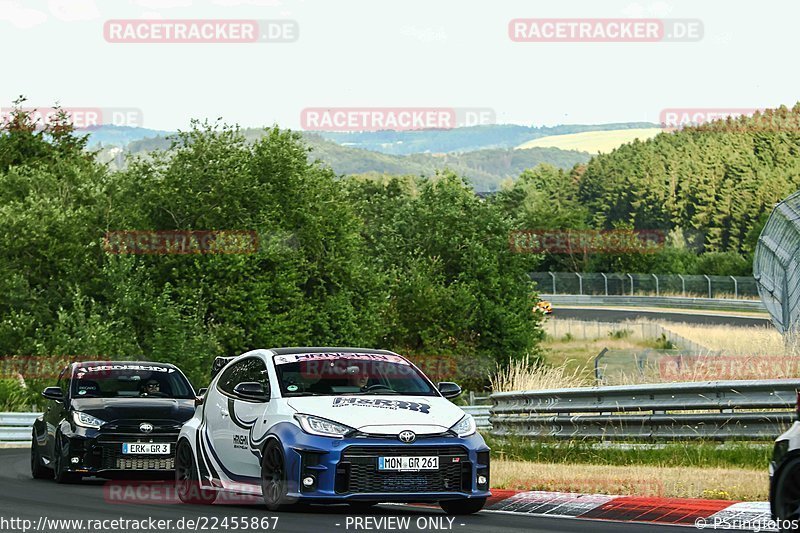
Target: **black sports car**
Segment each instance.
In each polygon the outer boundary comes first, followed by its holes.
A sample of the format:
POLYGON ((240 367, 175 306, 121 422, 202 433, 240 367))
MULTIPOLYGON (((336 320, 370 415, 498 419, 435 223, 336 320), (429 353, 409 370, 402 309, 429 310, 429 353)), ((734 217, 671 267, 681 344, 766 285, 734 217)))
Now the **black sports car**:
MULTIPOLYGON (((770 480, 770 502, 773 519, 778 521, 777 527, 779 531, 791 531, 800 529, 800 421, 796 421, 790 428, 776 439, 774 446, 772 459, 769 466, 770 480)), ((798 398, 798 415, 800 415, 800 392, 798 398)))
POLYGON ((169 364, 148 362, 125 361, 73 363, 62 370, 56 387, 47 387, 42 393, 49 401, 45 413, 34 422, 31 452, 31 470, 34 478, 54 478, 60 483, 80 480, 84 476, 117 477, 172 477, 174 468, 175 446, 181 426, 194 414, 196 396, 192 385, 179 369, 169 364))

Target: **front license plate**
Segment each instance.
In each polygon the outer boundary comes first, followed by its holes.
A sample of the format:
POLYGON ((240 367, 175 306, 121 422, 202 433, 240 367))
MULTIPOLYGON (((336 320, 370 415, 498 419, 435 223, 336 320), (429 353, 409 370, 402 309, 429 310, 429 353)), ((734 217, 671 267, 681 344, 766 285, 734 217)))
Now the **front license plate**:
POLYGON ((171 444, 151 443, 122 443, 122 454, 169 454, 171 448, 171 444))
POLYGON ((403 456, 399 457, 378 457, 378 471, 410 471, 435 470, 439 469, 439 456, 422 456, 416 457, 403 456))

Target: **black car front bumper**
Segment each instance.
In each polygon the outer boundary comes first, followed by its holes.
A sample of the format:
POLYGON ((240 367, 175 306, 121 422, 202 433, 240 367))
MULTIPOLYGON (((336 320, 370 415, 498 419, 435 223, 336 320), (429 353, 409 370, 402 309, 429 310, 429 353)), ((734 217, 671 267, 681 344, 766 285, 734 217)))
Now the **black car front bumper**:
POLYGON ((66 471, 84 475, 106 477, 170 477, 174 474, 175 462, 175 450, 179 431, 174 427, 164 428, 149 434, 117 427, 112 428, 92 429, 76 427, 74 431, 62 432, 63 439, 62 444, 66 471), (123 454, 123 445, 126 444, 147 443, 170 444, 169 454, 123 454))

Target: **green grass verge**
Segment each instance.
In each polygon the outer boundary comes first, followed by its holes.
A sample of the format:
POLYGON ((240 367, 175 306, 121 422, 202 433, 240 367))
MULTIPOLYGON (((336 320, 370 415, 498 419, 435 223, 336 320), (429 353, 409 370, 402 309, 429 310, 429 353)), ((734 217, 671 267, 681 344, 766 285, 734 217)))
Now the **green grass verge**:
POLYGON ((611 447, 600 447, 588 441, 532 441, 520 438, 496 438, 484 432, 484 438, 492 450, 492 458, 559 464, 583 464, 627 466, 694 467, 703 468, 724 467, 766 469, 772 453, 772 443, 756 443, 734 442, 724 443, 706 442, 667 443, 657 446, 627 448, 611 447))

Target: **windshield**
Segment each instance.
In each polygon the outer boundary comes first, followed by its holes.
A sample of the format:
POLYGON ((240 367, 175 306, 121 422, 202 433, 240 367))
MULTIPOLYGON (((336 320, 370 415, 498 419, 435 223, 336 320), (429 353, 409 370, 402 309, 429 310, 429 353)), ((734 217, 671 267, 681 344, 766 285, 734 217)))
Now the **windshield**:
POLYGON ((72 397, 76 399, 91 398, 164 398, 187 399, 195 398, 193 388, 183 375, 173 367, 147 364, 112 364, 103 364, 82 366, 76 369, 71 385, 72 397))
POLYGON ((437 392, 427 379, 404 358, 394 355, 375 354, 322 353, 318 354, 305 354, 275 355, 274 360, 283 397, 318 395, 333 396, 337 395, 380 394, 426 396, 436 396, 437 392))

